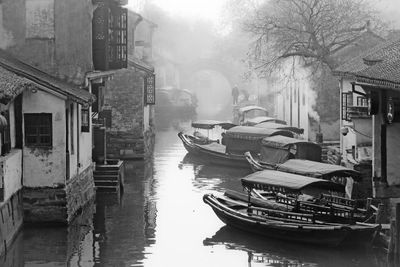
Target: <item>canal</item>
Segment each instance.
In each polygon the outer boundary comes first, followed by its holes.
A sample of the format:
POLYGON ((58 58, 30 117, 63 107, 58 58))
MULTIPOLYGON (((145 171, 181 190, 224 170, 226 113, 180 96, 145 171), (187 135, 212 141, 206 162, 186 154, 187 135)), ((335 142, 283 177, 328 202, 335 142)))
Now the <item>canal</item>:
POLYGON ((148 161, 128 161, 125 165, 125 185, 123 194, 119 195, 107 194, 97 195, 96 202, 85 208, 69 228, 55 227, 25 227, 0 262, 2 266, 121 266, 144 266, 148 267, 175 266, 189 266, 193 267, 216 266, 242 267, 247 266, 387 266, 380 254, 370 249, 357 248, 329 249, 282 242, 252 235, 226 227, 202 201, 203 194, 223 190, 227 188, 241 190, 239 178, 247 174, 246 170, 201 165, 199 161, 188 156, 177 135, 182 126, 178 124, 171 128, 158 131, 156 137, 156 144, 153 158, 148 161))

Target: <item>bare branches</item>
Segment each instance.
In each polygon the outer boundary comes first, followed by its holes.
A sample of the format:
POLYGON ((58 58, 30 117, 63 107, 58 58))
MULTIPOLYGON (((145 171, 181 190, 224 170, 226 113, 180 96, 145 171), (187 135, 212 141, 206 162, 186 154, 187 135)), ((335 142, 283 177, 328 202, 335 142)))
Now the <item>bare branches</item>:
POLYGON ((252 16, 251 15, 243 25, 245 30, 252 33, 256 38, 254 44, 252 53, 249 54, 256 63, 257 69, 264 69, 269 65, 278 63, 281 59, 292 57, 301 57, 311 64, 321 63, 327 66, 331 69, 335 67, 335 60, 333 55, 338 51, 352 43, 364 32, 370 27, 370 21, 374 21, 373 12, 368 9, 365 0, 271 0, 262 6, 257 8, 252 16))

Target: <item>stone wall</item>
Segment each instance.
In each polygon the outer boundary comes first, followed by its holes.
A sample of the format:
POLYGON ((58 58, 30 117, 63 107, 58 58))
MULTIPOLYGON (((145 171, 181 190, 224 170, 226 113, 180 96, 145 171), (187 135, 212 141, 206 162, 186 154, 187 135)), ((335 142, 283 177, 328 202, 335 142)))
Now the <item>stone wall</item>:
POLYGON ((23 217, 22 198, 21 191, 19 191, 14 194, 6 201, 0 206, 0 255, 4 254, 11 243, 16 236, 23 223, 23 217))
POLYGON ((72 179, 68 181, 66 186, 62 185, 55 187, 37 187, 33 188, 27 187, 23 187, 23 197, 24 219, 26 223, 52 223, 67 224, 75 217, 76 213, 92 199, 94 198, 95 194, 93 175, 93 165, 92 165, 72 179))

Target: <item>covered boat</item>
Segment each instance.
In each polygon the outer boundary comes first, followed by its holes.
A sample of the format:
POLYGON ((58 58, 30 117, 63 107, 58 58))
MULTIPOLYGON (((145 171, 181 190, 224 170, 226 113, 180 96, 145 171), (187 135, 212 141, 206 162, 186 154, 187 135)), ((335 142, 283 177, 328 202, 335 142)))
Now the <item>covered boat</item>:
POLYGON ((199 120, 191 123, 191 126, 195 129, 193 135, 188 135, 188 139, 189 138, 194 142, 202 145, 209 144, 215 142, 220 143, 219 139, 213 139, 209 137, 210 135, 209 130, 211 130, 217 127, 222 127, 220 128, 224 131, 233 127, 237 125, 230 122, 225 121, 211 120, 199 120), (207 130, 207 135, 203 134, 200 130, 207 130))
POLYGON ((203 201, 211 207, 215 213, 225 224, 260 236, 264 236, 291 241, 328 246, 338 246, 348 242, 354 244, 362 244, 371 243, 374 236, 379 229, 379 225, 361 224, 362 223, 351 224, 328 223, 316 220, 315 216, 312 214, 293 212, 288 212, 248 205, 242 202, 233 200, 223 196, 218 197, 212 194, 207 194, 203 196, 203 201))
POLYGON ((298 135, 300 135, 304 133, 304 129, 293 126, 285 125, 279 123, 269 122, 261 122, 263 123, 255 124, 254 127, 273 129, 288 130, 298 135))
POLYGON ((234 167, 242 167, 249 168, 246 158, 244 154, 247 150, 251 153, 259 153, 262 139, 268 136, 282 135, 289 136, 293 136, 293 133, 289 131, 273 129, 265 129, 247 126, 238 126, 231 128, 224 133, 221 143, 200 144, 193 141, 190 135, 185 134, 181 132, 178 135, 188 152, 199 156, 211 163, 233 166, 234 167))
POLYGON ((260 153, 257 157, 253 157, 250 153, 246 153, 246 157, 253 171, 257 171, 265 169, 275 169, 277 165, 285 162, 290 159, 305 159, 315 161, 321 161, 322 150, 321 146, 316 143, 304 140, 302 140, 285 136, 270 136, 272 137, 267 137, 262 140, 261 145, 260 153))
POLYGON ((236 123, 240 125, 246 125, 246 122, 250 119, 263 116, 267 117, 268 115, 268 111, 264 108, 259 106, 253 105, 247 105, 249 106, 240 107, 236 107, 234 110, 234 120, 233 118, 234 123, 236 123))

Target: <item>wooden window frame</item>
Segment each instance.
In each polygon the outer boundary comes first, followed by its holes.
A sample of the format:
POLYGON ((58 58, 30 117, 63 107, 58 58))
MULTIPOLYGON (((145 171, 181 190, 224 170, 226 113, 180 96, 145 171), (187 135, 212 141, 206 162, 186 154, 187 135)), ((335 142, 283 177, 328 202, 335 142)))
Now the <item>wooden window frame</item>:
POLYGON ((53 130, 52 113, 24 113, 24 126, 25 142, 25 146, 30 147, 43 147, 47 148, 52 147, 53 135, 53 130), (41 142, 41 137, 49 137, 49 142, 41 142), (28 128, 33 128, 35 133, 31 134, 28 128), (48 134, 42 133, 41 130, 47 129, 48 134), (31 141, 31 138, 35 138, 34 142, 31 141))
POLYGON ((342 92, 341 103, 342 101, 341 119, 347 121, 351 121, 351 119, 348 113, 349 108, 353 106, 353 93, 351 92, 342 92))
POLYGON ((153 74, 149 75, 147 75, 144 79, 144 104, 147 105, 155 105, 156 101, 155 88, 155 75, 153 74))
POLYGON ((90 112, 89 108, 82 108, 81 111, 81 132, 90 132, 90 112))

